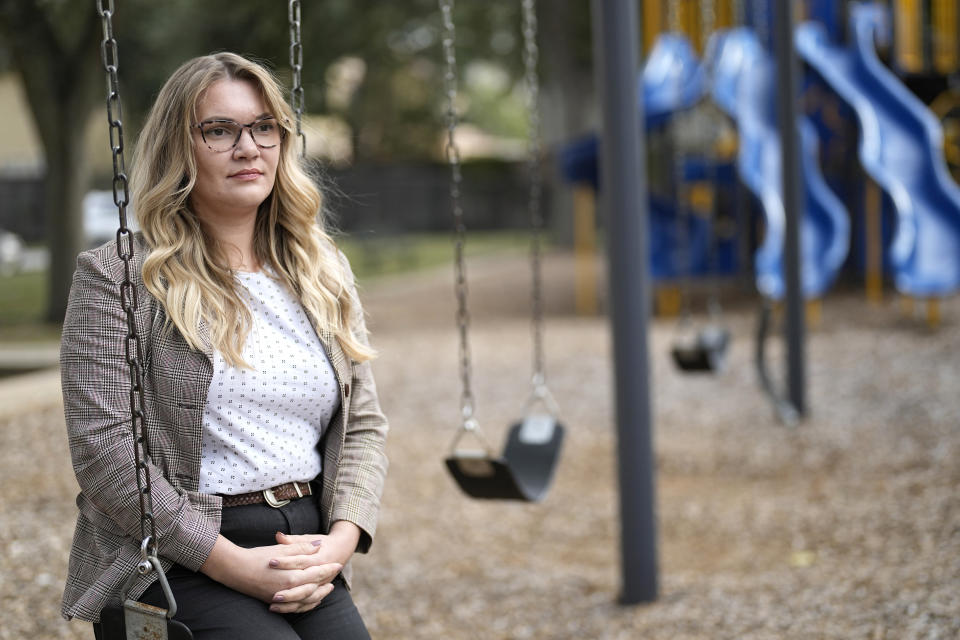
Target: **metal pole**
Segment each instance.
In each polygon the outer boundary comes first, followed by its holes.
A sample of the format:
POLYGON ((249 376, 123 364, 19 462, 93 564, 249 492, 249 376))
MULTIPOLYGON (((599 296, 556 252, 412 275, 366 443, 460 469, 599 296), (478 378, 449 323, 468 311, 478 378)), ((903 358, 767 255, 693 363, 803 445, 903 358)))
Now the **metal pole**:
POLYGON ((646 170, 643 153, 642 105, 638 105, 637 93, 639 20, 635 0, 593 0, 593 36, 595 51, 595 70, 602 107, 601 196, 606 228, 615 378, 615 396, 618 433, 618 471, 620 494, 622 581, 621 603, 632 604, 656 600, 658 587, 657 568, 654 469, 648 366, 647 325, 649 306, 646 188, 646 170))
POLYGON ((773 2, 776 65, 779 82, 778 95, 778 117, 782 143, 783 199, 785 214, 785 236, 784 259, 786 294, 787 387, 790 402, 800 416, 805 415, 805 356, 804 351, 805 333, 803 296, 801 284, 800 218, 804 209, 800 156, 800 143, 797 122, 797 106, 799 67, 794 46, 794 0, 773 2))

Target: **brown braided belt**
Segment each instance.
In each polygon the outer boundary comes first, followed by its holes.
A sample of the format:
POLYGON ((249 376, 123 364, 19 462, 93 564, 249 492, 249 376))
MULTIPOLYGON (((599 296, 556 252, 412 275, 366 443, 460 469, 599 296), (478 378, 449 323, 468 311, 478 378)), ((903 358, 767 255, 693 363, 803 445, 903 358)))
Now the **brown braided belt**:
POLYGON ((222 504, 223 508, 265 503, 273 507, 278 508, 287 504, 292 500, 314 495, 311 483, 297 482, 290 482, 269 489, 241 494, 222 496, 222 504))

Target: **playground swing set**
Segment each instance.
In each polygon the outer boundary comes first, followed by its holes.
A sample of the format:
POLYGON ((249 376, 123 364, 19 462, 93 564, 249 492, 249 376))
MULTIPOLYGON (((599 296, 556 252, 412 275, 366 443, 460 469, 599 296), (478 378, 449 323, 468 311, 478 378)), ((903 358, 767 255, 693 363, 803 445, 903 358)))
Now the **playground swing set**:
MULTIPOLYGON (((118 47, 113 32, 114 0, 96 0, 96 8, 102 24, 101 57, 107 80, 107 112, 113 171, 113 198, 118 210, 119 225, 116 237, 117 254, 124 266, 124 279, 120 287, 120 304, 126 318, 128 332, 124 339, 125 359, 130 371, 131 388, 129 392, 135 471, 138 490, 142 541, 140 545, 141 561, 121 589, 119 602, 108 604, 101 612, 99 640, 193 640, 192 632, 182 623, 173 619, 177 610, 177 604, 158 556, 158 538, 153 511, 151 484, 149 435, 145 426, 146 412, 143 383, 143 350, 135 319, 138 302, 136 289, 133 284, 130 262, 134 252, 133 233, 127 224, 127 207, 129 203, 128 180, 125 167, 123 129, 118 70, 119 64, 118 47), (155 572, 167 602, 166 609, 146 604, 128 597, 128 592, 138 578, 155 572)), ((301 83, 302 51, 300 28, 301 9, 299 0, 288 0, 288 14, 291 42, 289 50, 293 81, 290 100, 295 116, 295 132, 300 142, 300 155, 305 155, 306 141, 302 129, 304 93, 301 83)))
MULTIPOLYGON (((448 107, 447 112, 447 155, 451 169, 451 195, 457 234, 455 248, 462 383, 461 412, 463 420, 446 465, 458 485, 471 497, 533 501, 541 500, 551 482, 563 439, 563 426, 558 422, 559 407, 545 383, 540 243, 542 227, 538 99, 536 17, 534 0, 522 0, 525 78, 529 99, 529 209, 531 217, 531 269, 533 276, 533 389, 524 409, 525 417, 512 427, 503 454, 495 457, 487 446, 473 412, 464 255, 465 228, 460 200, 461 171, 455 137, 457 118, 455 107, 457 81, 452 0, 439 0, 443 19, 448 107), (458 446, 463 436, 469 434, 481 439, 483 450, 467 449, 458 446), (533 411, 539 404, 545 411, 533 411)), ((112 19, 115 13, 113 0, 97 0, 96 7, 102 23, 101 56, 107 79, 107 111, 113 167, 113 197, 118 209, 117 254, 125 266, 120 301, 127 323, 125 362, 129 365, 131 382, 130 397, 131 427, 134 440, 134 465, 140 500, 141 530, 141 561, 121 589, 120 601, 106 606, 101 613, 101 640, 139 640, 149 638, 189 640, 194 636, 186 626, 173 618, 178 608, 158 556, 158 539, 153 513, 148 432, 145 426, 145 403, 143 385, 143 351, 134 316, 138 303, 129 261, 133 256, 133 233, 127 224, 128 180, 125 167, 122 114, 118 73, 119 59, 112 19), (136 579, 156 571, 168 608, 149 606, 126 596, 136 579)), ((303 157, 307 145, 302 130, 304 95, 301 79, 303 52, 300 35, 300 1, 289 0, 290 62, 293 73, 291 104, 296 116, 296 132, 303 157)))
MULTIPOLYGON (((454 258, 461 381, 461 423, 445 463, 454 480, 465 493, 473 498, 517 500, 531 502, 542 499, 552 481, 564 436, 557 404, 545 382, 540 236, 543 226, 541 199, 538 57, 535 0, 521 0, 525 83, 527 88, 529 128, 528 154, 531 243, 533 360, 532 391, 525 405, 523 418, 511 427, 502 454, 493 454, 477 422, 473 395, 464 249, 466 234, 461 198, 462 176, 459 151, 455 137, 458 121, 456 110, 457 78, 453 0, 438 0, 442 16, 447 108, 447 135, 446 154, 450 170, 450 196, 455 228, 454 258), (464 447, 461 442, 468 436, 480 441, 480 449, 464 447)), ((127 225, 126 208, 129 201, 119 89, 117 43, 113 34, 114 0, 96 0, 103 27, 101 55, 107 78, 107 111, 113 166, 113 194, 120 218, 115 247, 126 271, 120 289, 120 304, 128 322, 124 356, 131 372, 130 407, 141 521, 141 561, 121 591, 121 602, 103 609, 101 631, 103 640, 151 638, 190 639, 193 635, 184 625, 172 619, 177 608, 158 557, 158 542, 152 507, 148 433, 145 427, 142 346, 133 317, 138 303, 129 263, 133 255, 133 234, 127 225), (156 608, 126 597, 136 579, 156 571, 169 607, 156 608)), ((701 329, 694 344, 675 341, 671 354, 681 370, 721 370, 730 335, 718 322, 701 329)), ((301 125, 304 102, 301 83, 300 0, 289 0, 290 61, 294 76, 291 97, 302 154, 306 151, 301 125)), ((701 14, 700 46, 705 45, 714 21, 731 23, 743 8, 743 3, 720 2, 709 6, 725 8, 721 21, 716 13, 701 14)), ((854 25, 865 33, 878 27, 876 10, 868 7, 852 11, 854 25)), ((818 58, 803 46, 814 47, 816 35, 801 32, 799 49, 814 68, 818 58)), ((679 25, 680 7, 689 13, 690 1, 672 0, 672 22, 679 25)), ((710 78, 711 91, 723 109, 722 91, 714 70, 710 78)), ((960 191, 954 187, 945 198, 960 204, 960 191)), ((688 221, 684 221, 680 242, 689 244, 688 221)), ((931 291, 935 295, 957 284, 951 281, 931 291)), ((710 301, 719 316, 719 297, 710 301)), ((716 217, 715 207, 710 212, 711 227, 716 217)), ((659 2, 646 2, 643 7, 659 6, 659 2)), ((691 259, 685 255, 686 266, 689 275, 691 259)))
POLYGON ((493 453, 475 416, 475 403, 471 383, 472 374, 464 251, 466 232, 461 196, 462 178, 459 149, 455 137, 458 121, 456 109, 457 78, 453 0, 439 0, 443 23, 443 46, 445 71, 447 139, 446 154, 450 168, 450 192, 455 231, 455 274, 461 391, 461 423, 445 463, 448 470, 460 488, 472 498, 514 500, 534 502, 543 498, 551 482, 563 442, 564 429, 558 418, 559 408, 546 383, 543 341, 543 323, 540 237, 543 226, 540 166, 541 145, 539 119, 539 100, 537 22, 534 0, 522 0, 523 55, 528 114, 528 169, 529 177, 528 208, 531 225, 532 314, 533 360, 532 390, 524 408, 524 417, 510 428, 503 451, 499 456, 493 453), (466 438, 473 438, 481 448, 469 448, 463 445, 466 438))
MULTIPOLYGON (((680 317, 675 328, 670 350, 672 360, 679 370, 686 373, 702 372, 719 373, 725 368, 731 332, 723 325, 721 298, 717 280, 715 231, 718 201, 714 193, 710 196, 704 223, 709 230, 707 241, 709 290, 707 304, 708 322, 700 326, 695 326, 692 318, 690 285, 695 273, 693 249, 693 208, 685 174, 685 160, 682 154, 677 122, 671 121, 670 135, 673 152, 673 192, 676 205, 677 271, 680 275, 680 317)), ((701 1, 700 33, 702 41, 706 41, 714 27, 715 15, 712 0, 701 1)), ((682 7, 680 3, 673 2, 668 5, 668 30, 676 35, 681 32, 682 7)), ((715 141, 711 139, 705 161, 708 181, 716 183, 716 159, 713 148, 715 141)), ((702 119, 697 119, 693 127, 699 137, 706 137, 702 119)), ((702 69, 692 75, 702 84, 710 83, 702 69)))

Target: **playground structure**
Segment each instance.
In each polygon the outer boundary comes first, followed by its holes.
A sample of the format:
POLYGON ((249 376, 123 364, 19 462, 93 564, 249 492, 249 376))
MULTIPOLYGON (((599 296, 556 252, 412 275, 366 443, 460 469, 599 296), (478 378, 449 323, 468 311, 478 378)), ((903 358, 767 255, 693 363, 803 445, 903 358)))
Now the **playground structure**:
MULTIPOLYGON (((840 301, 847 314, 814 349, 822 408, 804 430, 769 429, 766 413, 749 402, 754 388, 737 353, 721 399, 708 388, 709 380, 682 381, 658 373, 657 419, 662 421, 656 457, 669 596, 657 607, 634 609, 604 607, 602 593, 615 590, 606 553, 616 542, 610 521, 612 494, 597 467, 638 443, 610 442, 608 396, 606 330, 596 319, 561 320, 553 329, 552 363, 559 398, 569 398, 570 452, 558 475, 552 507, 538 510, 496 506, 463 500, 423 446, 450 425, 436 398, 455 398, 454 371, 444 377, 436 343, 452 353, 447 308, 429 318, 439 285, 431 281, 416 297, 397 301, 385 285, 376 318, 392 320, 409 313, 410 332, 376 330, 385 356, 378 371, 398 428, 392 445, 396 460, 421 462, 397 465, 376 562, 364 572, 373 596, 360 596, 378 637, 474 637, 479 629, 491 637, 688 637, 713 635, 803 637, 909 636, 911 618, 957 633, 955 551, 956 430, 950 355, 957 326, 918 341, 888 340, 897 320, 849 333, 850 324, 860 321, 856 301, 840 301), (893 365, 872 376, 860 364, 866 352, 893 365), (425 385, 408 373, 416 367, 441 371, 435 384, 425 385), (835 630, 838 618, 847 619, 850 629, 835 630), (942 372, 921 380, 918 371, 942 372), (738 588, 737 577, 753 590, 738 588)), ((745 126, 756 126, 755 145, 743 145, 747 162, 727 149, 686 155, 679 165, 688 211, 670 200, 670 189, 651 197, 651 273, 667 282, 678 273, 699 276, 749 269, 728 239, 717 239, 711 209, 722 189, 756 199, 756 217, 768 228, 778 221, 747 180, 768 191, 768 202, 790 200, 773 188, 780 148, 771 104, 733 100, 730 121, 743 109, 745 126), (671 242, 687 242, 686 254, 672 250, 671 242), (690 228, 674 223, 682 216, 690 228)), ((4 598, 8 607, 54 600, 48 573, 37 574, 32 541, 56 550, 69 533, 60 525, 73 515, 71 480, 48 480, 69 467, 64 450, 53 456, 45 444, 63 437, 50 413, 6 426, 4 476, 16 495, 33 491, 47 526, 12 528, 7 558, 17 561, 17 596, 4 598), (24 595, 45 588, 40 599, 24 595), (16 447, 34 446, 27 456, 16 447)), ((662 38, 661 67, 649 64, 643 77, 662 92, 652 131, 672 125, 671 100, 691 102, 681 112, 692 114, 718 90, 697 58, 727 43, 729 54, 750 49, 756 65, 771 64, 758 33, 734 30, 733 11, 726 15, 727 38, 662 38)), ((806 294, 823 295, 844 266, 831 261, 846 224, 850 238, 856 230, 846 203, 820 165, 816 145, 824 124, 813 118, 802 124, 804 187, 820 211, 801 220, 803 238, 823 241, 803 258, 806 294)), ((497 354, 500 378, 514 374, 523 364, 502 354, 519 353, 528 327, 524 321, 477 323, 478 360, 497 354)), ((880 225, 901 218, 889 196, 910 172, 890 171, 884 186, 881 161, 872 181, 855 189, 875 197, 877 245, 881 245, 880 225), (891 219, 881 217, 885 198, 891 219)), ((503 300, 506 281, 526 303, 514 262, 494 272, 487 299, 503 300)), ((935 240, 949 258, 951 220, 922 200, 941 233, 913 239, 917 245, 935 240)), ((830 24, 811 28, 812 54, 797 46, 811 66, 829 42, 830 24)), ((501 393, 478 388, 497 420, 514 414, 501 393)), ((917 250, 926 261, 901 263, 924 277, 940 264, 937 254, 917 250)), ((777 267, 754 260, 758 280, 775 291, 777 267)), ((666 353, 664 324, 650 330, 652 353, 666 353)), ((758 95, 771 78, 754 68, 749 88, 758 95)), ((625 381, 645 400, 652 384, 646 378, 625 381)), ((919 126, 904 125, 909 143, 919 146, 922 117, 919 126)), ((616 298, 616 305, 643 305, 643 295, 616 298)), ((928 187, 946 175, 934 167, 924 178, 928 187)), ((777 252, 769 230, 758 248, 777 252)), ((847 114, 867 121, 878 116, 866 110, 847 114)), ((566 286, 552 264, 545 274, 566 286)), ((656 597, 656 568, 646 572, 656 597)), ((865 12, 864 24, 874 30, 876 16, 865 12)), ((846 269, 857 270, 855 259, 845 253, 846 269)), ((650 472, 651 460, 628 471, 650 472)), ((646 332, 627 326, 639 343, 646 332)), ((472 292, 485 294, 482 277, 472 292)), ((839 48, 824 59, 841 60, 839 48)), ((624 602, 637 585, 626 585, 624 602)), ((743 315, 733 323, 744 332, 743 315)))
MULTIPOLYGON (((885 275, 900 293, 927 301, 930 323, 937 323, 937 300, 960 289, 960 192, 950 176, 943 149, 952 158, 953 138, 945 139, 944 128, 953 136, 957 97, 948 90, 930 91, 960 70, 958 2, 832 2, 809 0, 797 4, 801 20, 796 30, 797 53, 806 64, 803 85, 803 114, 797 122, 802 142, 803 215, 801 219, 801 266, 804 297, 814 302, 825 295, 843 272, 863 273, 870 299, 879 300, 885 275), (859 168, 850 146, 857 143, 837 134, 844 129, 859 131, 859 168), (843 166, 827 166, 821 159, 846 156, 843 166), (926 90, 927 106, 909 87, 926 90), (888 67, 879 59, 877 47, 889 53, 888 67)), ((684 183, 673 191, 700 195, 684 199, 669 197, 657 183, 672 177, 652 176, 649 201, 651 274, 658 285, 658 310, 670 314, 679 311, 674 290, 682 278, 752 274, 757 291, 766 299, 781 300, 784 294, 784 225, 780 157, 780 132, 774 107, 776 87, 770 37, 771 2, 763 0, 741 2, 678 0, 643 3, 645 61, 638 92, 645 105, 644 122, 651 140, 675 135, 670 128, 688 127, 692 113, 713 123, 713 129, 731 124, 736 128, 737 146, 719 145, 713 140, 694 141, 695 153, 684 150, 676 176, 684 183), (713 172, 704 171, 707 156, 714 162, 713 172), (719 214, 734 224, 713 224, 719 214), (718 107, 726 122, 716 120, 718 107), (686 220, 689 233, 679 232, 686 220), (718 258, 708 259, 712 247, 718 258)), ((597 189, 597 141, 593 138, 570 143, 560 154, 564 176, 580 190, 597 189)))

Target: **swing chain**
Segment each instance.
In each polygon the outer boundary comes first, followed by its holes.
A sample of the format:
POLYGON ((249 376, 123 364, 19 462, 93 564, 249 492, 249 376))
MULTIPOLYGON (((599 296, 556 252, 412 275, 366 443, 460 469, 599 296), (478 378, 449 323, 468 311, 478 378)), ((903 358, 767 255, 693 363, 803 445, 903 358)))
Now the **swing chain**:
POLYGON ((136 323, 135 312, 138 308, 137 290, 133 284, 130 261, 134 253, 133 232, 127 227, 126 208, 129 202, 128 183, 124 162, 123 128, 118 76, 118 48, 113 33, 114 0, 97 0, 97 9, 101 18, 104 36, 101 46, 102 61, 107 77, 107 105, 110 130, 110 143, 113 160, 113 199, 118 208, 119 224, 116 240, 117 255, 124 265, 124 279, 120 286, 120 303, 126 317, 127 333, 124 339, 125 360, 129 368, 130 384, 129 396, 131 415, 131 428, 134 441, 134 459, 140 506, 142 546, 146 555, 157 557, 157 537, 153 509, 149 441, 145 421, 145 404, 143 382, 143 350, 136 323))
POLYGON ((733 17, 734 26, 743 26, 747 23, 746 16, 745 0, 733 0, 733 5, 732 9, 733 17))
MULTIPOLYGON (((706 141, 705 159, 709 170, 708 179, 712 189, 709 214, 708 262, 707 267, 710 284, 708 303, 708 312, 711 319, 716 322, 721 314, 719 283, 719 260, 717 243, 718 199, 719 188, 717 146, 719 138, 719 128, 712 126, 706 118, 715 116, 716 112, 709 102, 704 102, 705 108, 698 119, 697 124, 699 128, 696 138, 706 141)), ((717 16, 714 4, 711 0, 700 0, 701 14, 701 39, 705 52, 708 40, 716 28, 717 16)), ((706 79, 708 87, 712 85, 713 81, 708 68, 706 79)))
POLYGON ((667 20, 667 28, 668 32, 677 33, 682 30, 680 16, 681 9, 680 8, 680 2, 677 1, 668 3, 667 20))
POLYGON ((768 28, 767 12, 764 11, 764 3, 757 0, 752 0, 753 24, 753 28, 762 47, 766 49, 770 46, 768 28))
POLYGON ((466 431, 477 431, 477 424, 474 416, 474 400, 471 384, 471 353, 468 334, 470 317, 467 307, 467 284, 464 251, 466 240, 466 228, 461 196, 462 178, 461 156, 455 137, 458 120, 456 109, 457 91, 457 77, 455 43, 455 25, 453 19, 454 0, 439 0, 443 24, 442 42, 445 66, 444 83, 447 100, 445 114, 447 133, 445 145, 445 155, 451 171, 450 194, 454 220, 455 258, 455 291, 457 303, 456 319, 459 331, 459 366, 462 390, 461 397, 461 408, 462 428, 466 431))
POLYGON ((301 39, 301 0, 289 0, 288 10, 290 41, 289 55, 292 72, 291 105, 295 114, 296 135, 300 143, 300 157, 306 157, 306 139, 302 129, 302 116, 305 106, 304 90, 302 84, 303 49, 301 39))
POLYGON ((527 96, 528 128, 527 153, 528 157, 529 191, 528 207, 531 227, 531 240, 530 253, 532 280, 532 308, 533 372, 532 381, 534 388, 545 383, 545 363, 543 341, 543 313, 541 237, 544 225, 542 210, 542 145, 540 111, 540 89, 538 71, 539 51, 537 41, 538 24, 536 10, 536 0, 522 0, 523 61, 525 70, 524 78, 527 96))
POLYGON ((701 37, 701 44, 705 52, 707 45, 707 41, 711 34, 714 30, 716 25, 716 13, 715 0, 700 0, 700 15, 701 37))

